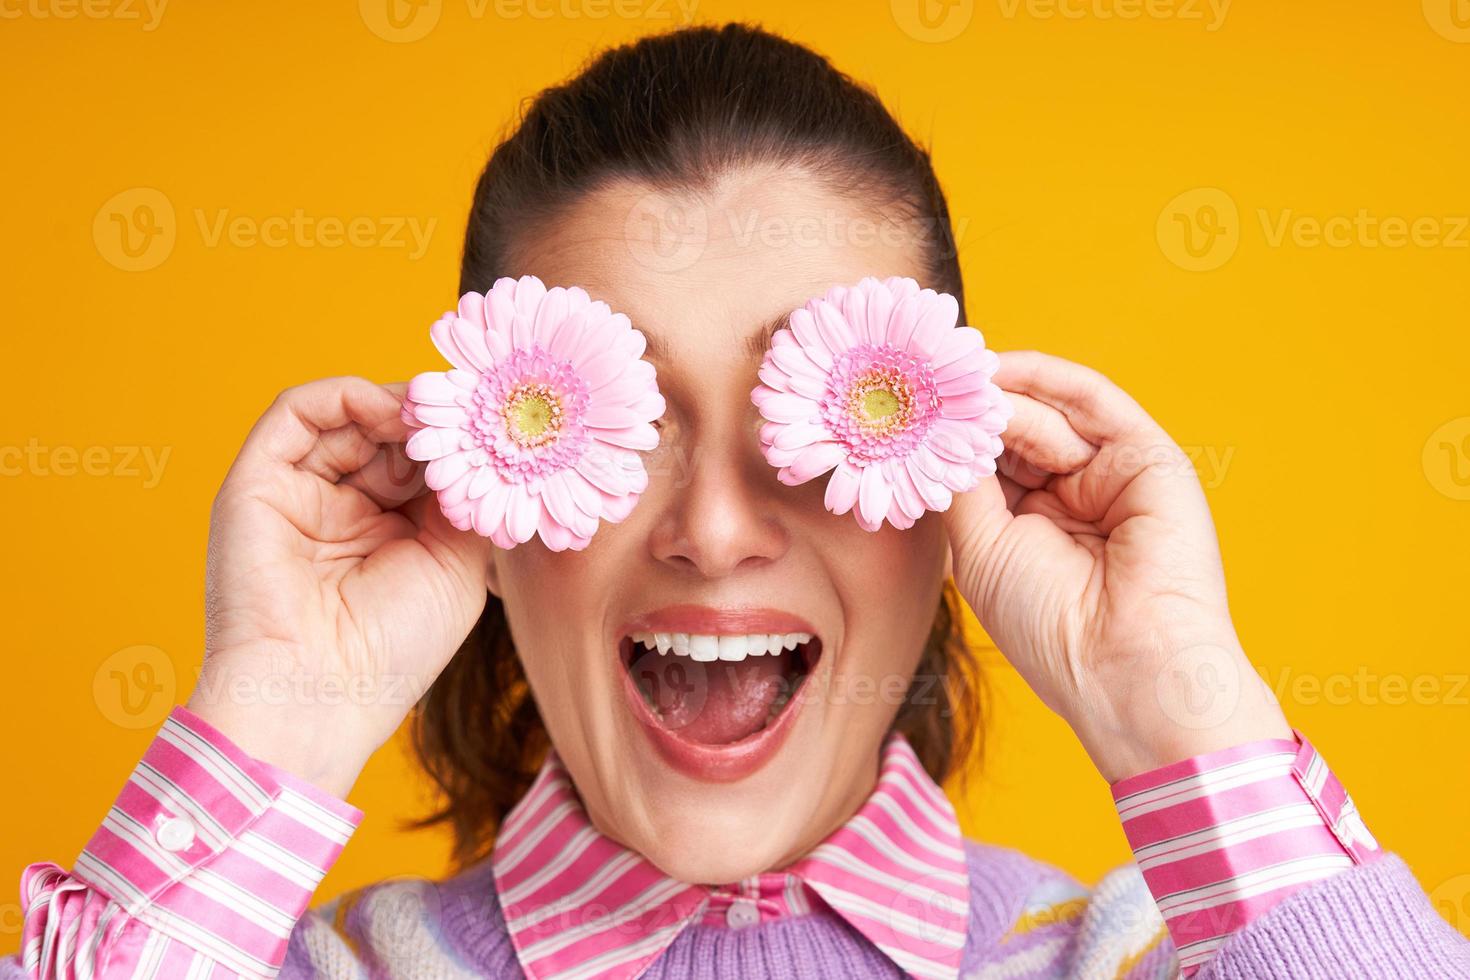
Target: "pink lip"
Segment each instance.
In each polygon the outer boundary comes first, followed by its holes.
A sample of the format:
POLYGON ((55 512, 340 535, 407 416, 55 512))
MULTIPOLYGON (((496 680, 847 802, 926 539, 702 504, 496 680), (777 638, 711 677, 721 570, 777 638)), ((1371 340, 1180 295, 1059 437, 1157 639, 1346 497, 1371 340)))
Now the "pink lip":
MULTIPOLYGON (((657 752, 670 766, 688 777, 713 782, 732 782, 752 774, 774 757, 795 725, 796 717, 806 704, 805 681, 771 725, 737 742, 716 746, 693 742, 663 726, 652 713, 628 671, 622 670, 625 698, 657 752)), ((817 632, 804 619, 774 609, 716 609, 693 605, 670 606, 637 617, 624 626, 615 642, 632 632, 756 633, 817 632)))

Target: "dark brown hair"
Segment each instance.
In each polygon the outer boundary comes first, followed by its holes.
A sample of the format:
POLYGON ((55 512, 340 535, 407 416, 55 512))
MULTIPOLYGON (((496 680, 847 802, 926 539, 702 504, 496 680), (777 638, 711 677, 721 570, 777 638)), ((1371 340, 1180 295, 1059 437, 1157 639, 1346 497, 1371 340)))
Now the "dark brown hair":
MULTIPOLYGON (((948 207, 930 160, 876 97, 810 49, 747 25, 682 29, 605 51, 567 83, 545 90, 532 101, 515 131, 496 148, 475 189, 465 239, 459 292, 485 291, 509 269, 516 230, 555 218, 560 207, 614 180, 636 180, 661 189, 698 191, 725 171, 749 165, 799 166, 839 191, 878 204, 918 233, 912 238, 925 261, 927 285, 955 296, 965 306, 948 207)), ((514 648, 502 602, 491 594, 478 624, 415 710, 412 730, 417 754, 444 796, 442 805, 417 825, 448 824, 454 833, 454 862, 465 865, 489 853, 500 821, 529 786, 550 742, 514 648)), ((981 711, 979 670, 963 636, 962 601, 947 581, 914 681, 895 719, 931 775, 941 782, 963 767, 977 745, 981 711)))

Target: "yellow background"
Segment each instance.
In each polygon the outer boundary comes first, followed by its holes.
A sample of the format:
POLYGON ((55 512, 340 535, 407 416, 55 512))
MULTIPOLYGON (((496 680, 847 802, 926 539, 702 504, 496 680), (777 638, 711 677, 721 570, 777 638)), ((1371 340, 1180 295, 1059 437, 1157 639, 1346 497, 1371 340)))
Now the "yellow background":
MULTIPOLYGON (((1352 791, 1378 837, 1405 856, 1448 917, 1470 933, 1470 668, 1465 547, 1470 537, 1470 229, 1470 6, 1462 0, 1235 0, 1222 17, 1202 0, 927 0, 832 0, 820 3, 698 1, 697 20, 754 19, 813 45, 878 90, 917 136, 932 143, 958 226, 973 320, 998 348, 1038 347, 1099 367, 1128 389, 1196 456, 1221 530, 1236 617, 1246 646, 1352 791), (1310 223, 1361 215, 1323 243, 1310 223)), ((386 9, 388 0, 236 3, 174 0, 157 17, 139 0, 0 0, 0 90, 4 91, 0 192, 4 391, 0 447, 11 447, 0 489, 5 526, 4 794, 1 828, 0 952, 19 941, 15 881, 28 861, 72 861, 149 739, 148 723, 188 691, 201 640, 203 558, 210 501, 248 426, 282 386, 343 372, 391 381, 438 364, 425 328, 454 299, 460 238, 473 179, 522 98, 565 76, 596 49, 682 20, 675 0, 456 0, 386 9), (365 219, 356 246, 290 232, 280 248, 249 237, 300 211, 304 219, 365 219), (433 227, 421 255, 394 219, 433 227), (132 220, 138 255, 124 253, 118 220, 132 220), (140 685, 126 705, 112 671, 140 685), (222 217, 244 233, 212 235, 222 217)), ((969 834, 1018 847, 1091 880, 1128 856, 1104 787, 1069 734, 990 652, 994 696, 986 766, 960 801, 969 834)), ((376 757, 351 798, 368 816, 320 896, 386 876, 440 872, 445 840, 399 829, 426 797, 403 752, 376 757)))

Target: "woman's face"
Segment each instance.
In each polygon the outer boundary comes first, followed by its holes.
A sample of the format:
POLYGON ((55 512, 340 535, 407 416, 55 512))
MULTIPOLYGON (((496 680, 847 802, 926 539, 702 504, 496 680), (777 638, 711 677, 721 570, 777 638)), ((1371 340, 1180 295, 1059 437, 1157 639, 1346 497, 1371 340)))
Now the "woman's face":
POLYGON ((759 449, 761 419, 749 398, 772 325, 826 289, 871 275, 923 277, 919 237, 875 207, 835 194, 804 173, 791 170, 738 171, 705 195, 666 194, 641 184, 615 184, 582 199, 564 217, 528 230, 515 258, 517 274, 534 274, 550 285, 580 285, 643 331, 667 407, 658 450, 645 455, 649 486, 625 521, 601 526, 585 551, 550 552, 538 541, 492 555, 491 588, 502 598, 535 700, 596 828, 683 881, 723 883, 792 863, 850 816, 874 788, 881 741, 907 689, 937 608, 949 553, 941 523, 928 514, 910 529, 870 532, 824 509, 825 476, 796 487, 783 486, 759 449), (773 655, 767 636, 798 640, 812 640, 773 655))

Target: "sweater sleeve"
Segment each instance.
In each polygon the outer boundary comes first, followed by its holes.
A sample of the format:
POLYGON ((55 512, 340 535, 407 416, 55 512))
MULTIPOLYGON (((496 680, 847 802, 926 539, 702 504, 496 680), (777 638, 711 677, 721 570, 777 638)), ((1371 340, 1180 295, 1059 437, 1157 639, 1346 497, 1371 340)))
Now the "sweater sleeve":
POLYGON ((1265 980, 1306 977, 1352 980, 1417 980, 1470 977, 1470 943, 1436 912, 1407 865, 1391 853, 1378 861, 1358 866, 1298 891, 1229 939, 1199 974, 1196 980, 1265 980))
POLYGON ((361 820, 361 811, 282 770, 251 758, 215 729, 183 707, 174 708, 70 872, 50 862, 29 865, 21 877, 22 941, 20 958, 0 965, 0 980, 146 977, 273 978, 283 963, 290 937, 316 888, 361 820))

